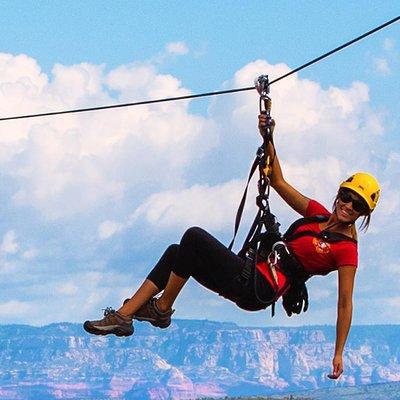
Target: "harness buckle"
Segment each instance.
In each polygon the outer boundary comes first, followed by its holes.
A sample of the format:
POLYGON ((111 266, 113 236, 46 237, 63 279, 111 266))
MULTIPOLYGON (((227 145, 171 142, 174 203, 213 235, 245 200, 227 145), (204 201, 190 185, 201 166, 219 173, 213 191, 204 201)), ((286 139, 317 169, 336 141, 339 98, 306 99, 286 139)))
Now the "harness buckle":
POLYGON ((247 259, 253 261, 254 261, 255 257, 255 253, 256 254, 254 249, 250 247, 251 248, 248 248, 245 254, 246 258, 247 259))

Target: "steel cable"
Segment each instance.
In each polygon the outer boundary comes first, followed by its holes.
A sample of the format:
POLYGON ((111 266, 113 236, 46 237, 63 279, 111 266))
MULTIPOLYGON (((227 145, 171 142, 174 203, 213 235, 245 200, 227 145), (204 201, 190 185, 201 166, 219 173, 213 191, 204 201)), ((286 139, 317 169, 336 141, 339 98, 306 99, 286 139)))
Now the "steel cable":
MULTIPOLYGON (((197 94, 182 96, 149 100, 127 103, 102 106, 93 107, 41 113, 13 116, 0 118, 0 121, 34 118, 59 115, 111 109, 136 106, 191 99, 235 93, 254 90, 255 86, 248 87, 240 88, 218 91, 208 92, 197 94)), ((270 82, 270 85, 279 81, 330 56, 335 53, 375 33, 400 20, 400 16, 398 16, 357 37, 314 59, 275 79, 270 82)))

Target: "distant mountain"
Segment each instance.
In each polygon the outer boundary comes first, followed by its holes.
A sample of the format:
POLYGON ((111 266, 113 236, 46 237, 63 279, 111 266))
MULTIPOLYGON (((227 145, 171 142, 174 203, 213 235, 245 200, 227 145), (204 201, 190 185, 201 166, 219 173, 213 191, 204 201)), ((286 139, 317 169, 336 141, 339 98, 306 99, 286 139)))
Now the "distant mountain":
MULTIPOLYGON (((59 323, 38 328, 21 325, 0 326, 0 399, 134 399, 192 399, 202 397, 213 397, 279 394, 324 388, 335 388, 339 390, 338 386, 355 386, 400 380, 400 326, 356 326, 352 328, 345 359, 346 369, 344 377, 337 383, 330 381, 326 376, 330 370, 335 334, 334 326, 321 326, 286 328, 246 328, 230 323, 190 320, 177 320, 166 330, 158 330, 145 323, 137 323, 134 336, 127 338, 99 337, 86 334, 79 324, 59 323)), ((348 394, 354 388, 346 388, 348 394)), ((358 399, 353 393, 352 400, 358 399)))

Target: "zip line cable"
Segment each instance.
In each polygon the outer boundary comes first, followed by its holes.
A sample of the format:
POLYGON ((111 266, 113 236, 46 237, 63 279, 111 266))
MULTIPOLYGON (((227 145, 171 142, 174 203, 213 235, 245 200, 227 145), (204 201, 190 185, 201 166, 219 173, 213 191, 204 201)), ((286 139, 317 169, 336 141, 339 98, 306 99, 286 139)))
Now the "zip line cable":
MULTIPOLYGON (((197 94, 182 96, 149 100, 136 102, 103 106, 93 107, 51 112, 15 116, 0 118, 0 121, 23 119, 68 114, 119 108, 136 106, 183 100, 234 93, 253 90, 255 89, 255 86, 240 88, 218 91, 208 92, 197 94)), ((270 85, 279 81, 330 56, 335 53, 375 33, 400 20, 400 16, 398 16, 371 30, 316 58, 273 80, 268 84, 270 85)))

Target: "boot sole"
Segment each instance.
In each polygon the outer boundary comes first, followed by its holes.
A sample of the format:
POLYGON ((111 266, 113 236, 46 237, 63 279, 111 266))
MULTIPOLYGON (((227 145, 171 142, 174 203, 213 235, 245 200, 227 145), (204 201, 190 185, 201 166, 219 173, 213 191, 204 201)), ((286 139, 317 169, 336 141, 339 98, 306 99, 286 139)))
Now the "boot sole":
POLYGON ((86 321, 83 326, 84 330, 89 333, 92 334, 100 336, 104 336, 109 334, 113 334, 119 337, 127 337, 133 335, 134 331, 132 328, 132 330, 127 332, 126 330, 119 328, 115 328, 109 331, 107 331, 99 330, 94 327, 87 321, 86 321))

